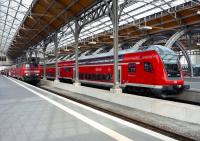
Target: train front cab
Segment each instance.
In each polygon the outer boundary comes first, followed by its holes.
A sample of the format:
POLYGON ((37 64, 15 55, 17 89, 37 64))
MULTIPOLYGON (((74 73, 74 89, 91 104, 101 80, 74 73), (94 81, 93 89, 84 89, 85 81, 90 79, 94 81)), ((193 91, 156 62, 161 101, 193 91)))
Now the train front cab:
POLYGON ((182 72, 179 61, 177 56, 172 50, 160 45, 152 45, 154 46, 150 46, 146 49, 132 54, 127 54, 124 59, 125 59, 124 63, 129 63, 125 72, 128 72, 128 75, 127 75, 123 73, 123 78, 122 85, 124 83, 127 88, 131 89, 145 90, 149 91, 149 90, 154 94, 158 96, 172 96, 177 94, 182 93, 183 90, 189 88, 189 86, 184 85, 184 80, 182 72), (127 81, 123 82, 125 80, 127 81))
POLYGON ((175 52, 168 48, 161 46, 154 46, 149 48, 149 49, 156 50, 156 51, 159 55, 159 59, 158 57, 157 59, 158 64, 156 68, 156 66, 154 66, 157 72, 155 75, 156 80, 155 78, 156 85, 160 86, 160 89, 153 89, 154 93, 162 93, 165 97, 165 95, 168 96, 182 93, 184 89, 189 89, 189 85, 185 85, 184 82, 184 78, 180 63, 178 59, 178 57, 175 52))
POLYGON ((39 82, 41 78, 40 73, 40 69, 38 64, 32 63, 25 63, 27 64, 23 64, 22 70, 22 74, 21 76, 22 76, 21 78, 23 81, 37 83, 39 82))

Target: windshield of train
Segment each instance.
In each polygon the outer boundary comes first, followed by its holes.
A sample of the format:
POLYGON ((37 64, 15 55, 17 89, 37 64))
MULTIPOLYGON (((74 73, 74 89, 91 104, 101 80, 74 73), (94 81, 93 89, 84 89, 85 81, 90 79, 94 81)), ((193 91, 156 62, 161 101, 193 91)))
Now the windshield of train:
POLYGON ((178 59, 178 57, 174 51, 169 48, 162 46, 152 46, 147 49, 149 50, 156 50, 160 55, 162 59, 165 66, 166 71, 169 78, 172 77, 180 77, 180 65, 178 59))
POLYGON ((37 68, 38 66, 38 64, 36 63, 28 63, 30 64, 25 64, 25 67, 28 68, 37 68))

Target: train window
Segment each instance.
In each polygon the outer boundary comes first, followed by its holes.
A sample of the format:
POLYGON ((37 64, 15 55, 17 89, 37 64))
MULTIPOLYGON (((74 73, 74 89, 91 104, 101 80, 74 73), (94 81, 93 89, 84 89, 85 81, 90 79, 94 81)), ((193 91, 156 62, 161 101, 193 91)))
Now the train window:
POLYGON ((83 74, 82 79, 85 79, 85 74, 83 74))
POLYGON ((63 69, 67 72, 70 72, 71 68, 64 67, 66 68, 63 69))
POLYGON ((144 71, 148 72, 152 72, 153 70, 152 64, 149 62, 144 62, 144 71))
POLYGON ((30 68, 30 64, 25 64, 25 68, 30 68))
POLYGON ((102 50, 97 53, 98 54, 106 53, 110 51, 112 48, 113 47, 106 47, 102 49, 102 50))
POLYGON ((105 82, 106 78, 106 75, 103 74, 102 76, 102 80, 104 80, 105 82))
POLYGON ((83 79, 83 74, 79 74, 79 78, 82 79, 83 79))
POLYGON ((136 63, 129 63, 128 66, 128 72, 136 72, 136 63))
POLYGON ((88 79, 88 74, 85 74, 85 79, 88 79))
POLYGON ((88 79, 91 80, 91 74, 88 74, 88 79))
POLYGON ((62 60, 65 56, 61 56, 58 60, 62 60))
POLYGON ((106 80, 110 81, 112 79, 112 75, 111 74, 107 74, 106 76, 106 80))
POLYGON ((93 54, 97 49, 93 49, 91 50, 84 55, 87 56, 88 56, 93 54))
POLYGON ((92 80, 96 80, 96 74, 93 74, 92 76, 92 80))
POLYGON ((99 74, 97 74, 97 80, 101 80, 101 75, 99 74))

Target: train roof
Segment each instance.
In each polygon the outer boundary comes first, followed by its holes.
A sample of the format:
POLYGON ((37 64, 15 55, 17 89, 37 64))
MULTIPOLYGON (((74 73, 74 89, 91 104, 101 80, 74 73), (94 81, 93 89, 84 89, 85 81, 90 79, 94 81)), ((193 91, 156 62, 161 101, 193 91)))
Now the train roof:
MULTIPOLYGON (((165 58, 166 59, 170 57, 170 59, 173 55, 173 57, 176 56, 176 53, 172 50, 171 49, 161 45, 152 45, 148 46, 140 47, 139 49, 135 48, 124 49, 123 51, 123 49, 119 50, 118 54, 121 55, 129 53, 143 52, 146 51, 154 50, 160 54, 162 58, 165 58)), ((106 49, 108 50, 104 52, 104 50, 100 50, 99 53, 95 53, 87 56, 83 56, 79 57, 80 60, 84 59, 97 58, 102 57, 113 56, 113 50, 114 52, 113 48, 109 48, 111 49, 106 49)))
MULTIPOLYGON (((127 49, 122 49, 121 47, 118 53, 120 55, 121 55, 129 53, 143 52, 146 51, 154 50, 159 53, 162 58, 168 60, 166 59, 174 58, 176 55, 176 53, 172 50, 171 49, 161 45, 151 45, 149 46, 143 46, 138 49, 139 48, 133 48, 131 47, 127 49)), ((96 49, 88 50, 79 54, 79 60, 89 59, 96 58, 111 56, 113 56, 113 51, 114 51, 112 47, 107 46, 105 47, 104 47, 96 49)), ((64 57, 59 57, 58 61, 73 60, 74 60, 75 56, 74 54, 69 54, 64 57), (61 58, 63 59, 60 59, 61 58)), ((55 62, 55 59, 47 61, 50 64, 55 62)))

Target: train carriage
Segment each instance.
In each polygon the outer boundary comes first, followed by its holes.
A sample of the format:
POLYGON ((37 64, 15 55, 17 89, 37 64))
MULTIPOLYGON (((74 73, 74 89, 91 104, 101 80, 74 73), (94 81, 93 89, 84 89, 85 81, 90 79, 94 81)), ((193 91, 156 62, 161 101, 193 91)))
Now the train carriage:
POLYGON ((40 82, 41 76, 41 70, 40 66, 38 62, 35 58, 30 58, 32 59, 28 59, 28 61, 22 62, 12 66, 11 67, 9 70, 9 76, 10 76, 23 81, 32 83, 36 83, 40 82))
MULTIPOLYGON (((138 89, 143 90, 145 89, 150 90, 154 93, 159 93, 168 92, 181 93, 186 86, 184 84, 184 80, 180 64, 177 55, 170 49, 160 45, 150 45, 152 46, 143 47, 138 50, 132 48, 124 50, 119 51, 119 64, 118 68, 119 74, 119 80, 121 88, 138 89)), ((81 83, 85 83, 95 85, 100 85, 110 87, 112 87, 113 83, 114 74, 113 57, 113 49, 108 47, 96 50, 91 50, 83 53, 79 55, 79 78, 81 83)), ((74 54, 69 57, 64 57, 64 60, 59 60, 59 79, 68 79, 73 80, 75 75, 75 71, 74 66, 75 65, 74 54)), ((47 68, 47 77, 55 77, 55 63, 54 63, 50 63, 47 68)))

